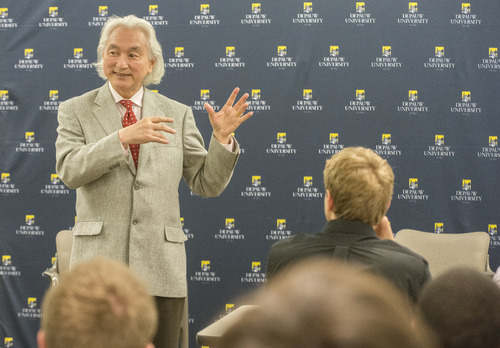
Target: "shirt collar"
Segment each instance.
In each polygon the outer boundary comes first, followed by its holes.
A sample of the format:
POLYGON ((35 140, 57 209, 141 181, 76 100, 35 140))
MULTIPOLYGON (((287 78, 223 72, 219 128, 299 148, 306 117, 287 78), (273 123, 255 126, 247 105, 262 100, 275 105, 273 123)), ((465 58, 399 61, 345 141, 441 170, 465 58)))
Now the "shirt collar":
MULTIPOLYGON (((142 107, 142 101, 144 93, 144 88, 142 85, 138 92, 135 93, 129 100, 130 100, 136 105, 140 107, 142 107)), ((124 99, 112 86, 108 81, 108 85, 111 93, 115 102, 116 103, 117 103, 124 99)))

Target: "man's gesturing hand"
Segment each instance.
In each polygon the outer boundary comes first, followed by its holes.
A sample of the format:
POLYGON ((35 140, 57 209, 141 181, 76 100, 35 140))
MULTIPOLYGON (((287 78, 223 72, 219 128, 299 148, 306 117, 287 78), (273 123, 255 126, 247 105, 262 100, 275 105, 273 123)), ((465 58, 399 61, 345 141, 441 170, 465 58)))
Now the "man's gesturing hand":
POLYGON ((151 117, 145 117, 133 125, 122 129, 118 133, 121 142, 125 148, 130 144, 143 144, 153 142, 168 144, 169 140, 160 132, 165 132, 173 134, 177 132, 163 123, 173 123, 173 119, 168 117, 158 116, 151 117))
POLYGON ((225 144, 230 143, 231 134, 244 122, 253 115, 253 112, 244 113, 249 104, 245 102, 249 96, 247 92, 234 104, 237 95, 240 89, 239 88, 235 88, 222 109, 217 114, 209 103, 205 103, 204 106, 208 113, 215 137, 220 143, 225 144))

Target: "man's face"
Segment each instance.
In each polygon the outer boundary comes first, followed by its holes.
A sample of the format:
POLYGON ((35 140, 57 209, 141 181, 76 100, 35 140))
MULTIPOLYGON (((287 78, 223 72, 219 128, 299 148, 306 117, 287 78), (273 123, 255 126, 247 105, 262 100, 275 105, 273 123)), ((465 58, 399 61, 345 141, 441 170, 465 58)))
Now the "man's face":
POLYGON ((134 95, 141 87, 145 78, 152 70, 154 62, 149 60, 149 50, 148 41, 145 34, 141 30, 122 27, 118 27, 112 31, 108 39, 105 50, 103 54, 103 71, 114 89, 124 98, 128 99, 134 95))

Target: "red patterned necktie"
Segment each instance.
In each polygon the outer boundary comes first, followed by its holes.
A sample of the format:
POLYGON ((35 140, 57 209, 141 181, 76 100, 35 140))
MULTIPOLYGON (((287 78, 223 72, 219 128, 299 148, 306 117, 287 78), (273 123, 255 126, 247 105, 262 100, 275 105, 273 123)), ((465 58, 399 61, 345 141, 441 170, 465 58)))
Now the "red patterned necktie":
MULTIPOLYGON (((133 102, 129 100, 124 99, 119 102, 127 109, 125 114, 123 118, 123 127, 127 127, 136 123, 138 121, 137 120, 132 108, 133 102)), ((130 144, 129 146, 136 168, 138 163, 140 145, 138 144, 130 144)))

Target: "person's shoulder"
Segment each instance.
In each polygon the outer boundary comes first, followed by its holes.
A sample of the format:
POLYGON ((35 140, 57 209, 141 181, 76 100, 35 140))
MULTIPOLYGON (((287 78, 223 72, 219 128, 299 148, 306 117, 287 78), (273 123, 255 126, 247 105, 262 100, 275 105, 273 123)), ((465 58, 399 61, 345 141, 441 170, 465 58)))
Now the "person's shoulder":
POLYGON ((379 240, 379 246, 387 249, 396 253, 401 257, 406 257, 410 258, 417 259, 423 262, 426 262, 424 258, 410 249, 402 245, 395 241, 391 240, 379 240))
POLYGON ((299 233, 294 235, 287 238, 282 239, 276 242, 272 245, 270 249, 270 253, 284 253, 282 252, 289 253, 292 249, 302 248, 303 244, 308 244, 310 241, 315 239, 317 234, 299 233))
POLYGON ((190 108, 189 106, 178 101, 170 98, 162 94, 155 92, 152 91, 148 89, 145 89, 145 93, 147 93, 148 97, 152 99, 157 103, 161 105, 166 105, 170 107, 176 108, 180 108, 184 109, 186 108, 190 108))
POLYGON ((93 102, 95 99, 101 88, 96 88, 96 89, 89 91, 86 92, 80 95, 72 97, 60 103, 64 106, 85 103, 93 102))

